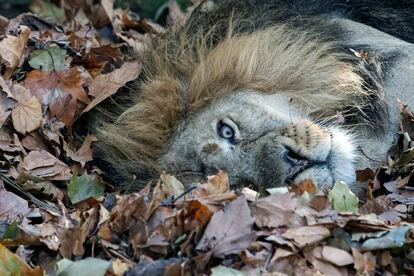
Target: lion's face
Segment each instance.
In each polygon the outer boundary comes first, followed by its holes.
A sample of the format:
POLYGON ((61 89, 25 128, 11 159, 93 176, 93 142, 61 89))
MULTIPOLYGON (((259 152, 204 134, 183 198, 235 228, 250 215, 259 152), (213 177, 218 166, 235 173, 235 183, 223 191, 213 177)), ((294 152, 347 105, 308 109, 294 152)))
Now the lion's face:
POLYGON ((211 174, 220 169, 228 172, 232 185, 237 186, 252 184, 259 186, 271 187, 282 186, 292 181, 297 183, 309 179, 319 186, 329 186, 337 180, 342 180, 350 184, 354 182, 354 149, 351 136, 339 128, 334 126, 326 127, 313 123, 306 116, 306 106, 299 108, 283 93, 268 95, 250 91, 234 93, 229 97, 215 101, 208 107, 199 112, 196 116, 183 123, 168 147, 166 154, 161 157, 159 161, 163 168, 172 173, 194 173, 206 175, 211 174))

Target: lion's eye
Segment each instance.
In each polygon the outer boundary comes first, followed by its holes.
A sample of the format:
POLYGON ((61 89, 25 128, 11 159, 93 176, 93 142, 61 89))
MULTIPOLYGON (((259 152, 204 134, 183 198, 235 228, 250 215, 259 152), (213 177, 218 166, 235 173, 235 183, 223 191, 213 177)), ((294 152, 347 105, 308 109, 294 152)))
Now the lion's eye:
POLYGON ((219 136, 230 141, 231 142, 233 142, 235 133, 233 129, 233 128, 226 124, 222 122, 218 124, 218 130, 219 136))

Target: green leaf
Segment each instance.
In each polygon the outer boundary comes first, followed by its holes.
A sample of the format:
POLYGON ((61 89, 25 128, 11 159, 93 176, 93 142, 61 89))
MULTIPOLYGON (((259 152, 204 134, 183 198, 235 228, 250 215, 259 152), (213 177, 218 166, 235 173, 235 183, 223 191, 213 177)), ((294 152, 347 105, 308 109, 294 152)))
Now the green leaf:
POLYGON ((220 265, 221 266, 217 266, 211 269, 212 273, 211 276, 242 276, 246 275, 242 272, 228 267, 227 267, 220 265))
POLYGON ((16 240, 20 238, 21 234, 21 230, 19 227, 19 223, 15 221, 9 225, 7 227, 1 239, 4 240, 16 240))
POLYGON ((73 175, 72 179, 68 185, 68 189, 67 193, 72 203, 75 204, 86 199, 91 198, 98 198, 104 195, 105 186, 99 181, 95 175, 89 175, 85 172, 83 175, 79 176, 73 175))
POLYGON ((60 71, 65 69, 65 62, 66 50, 61 49, 57 46, 53 46, 46 49, 33 51, 30 56, 29 63, 31 67, 44 71, 54 71, 52 70, 60 71))
POLYGON ((329 193, 328 197, 334 209, 339 212, 356 212, 358 209, 358 205, 359 201, 357 196, 351 191, 346 183, 342 181, 337 181, 332 189, 329 193))
POLYGON ((381 237, 367 240, 361 245, 361 250, 368 251, 386 249, 398 247, 402 247, 407 241, 407 232, 413 229, 411 225, 405 225, 398 228, 388 231, 388 233, 381 237))
POLYGON ((26 263, 15 254, 13 253, 0 243, 0 275, 22 275, 39 276, 44 275, 43 270, 39 268, 33 268, 29 267, 26 263))
POLYGON ((74 275, 79 276, 104 276, 111 262, 105 260, 94 258, 87 258, 80 261, 72 262, 66 259, 59 261, 57 275, 60 276, 70 276, 74 275))

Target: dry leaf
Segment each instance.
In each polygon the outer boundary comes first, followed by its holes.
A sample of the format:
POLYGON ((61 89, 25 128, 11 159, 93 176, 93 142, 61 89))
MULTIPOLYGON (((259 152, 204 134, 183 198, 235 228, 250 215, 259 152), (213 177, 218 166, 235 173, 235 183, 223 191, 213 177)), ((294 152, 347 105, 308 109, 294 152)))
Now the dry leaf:
POLYGON ((18 170, 32 175, 37 177, 46 179, 51 180, 70 180, 72 176, 70 169, 67 165, 52 155, 48 152, 43 150, 39 151, 32 151, 24 158, 22 163, 19 163, 18 170))
POLYGON ((304 254, 306 258, 314 267, 317 271, 321 272, 325 275, 339 276, 348 275, 348 272, 346 268, 341 268, 334 265, 324 260, 324 257, 322 253, 323 251, 321 245, 310 250, 305 250, 304 254))
POLYGON ((222 258, 230 254, 239 254, 242 250, 247 248, 256 238, 255 234, 252 228, 254 220, 251 216, 246 200, 242 195, 235 200, 227 205, 220 211, 214 214, 206 228, 203 236, 195 248, 198 250, 207 251, 211 250, 214 256, 222 258))
POLYGON ((19 197, 13 193, 7 191, 4 186, 3 182, 0 178, 0 221, 13 221, 24 216, 32 210, 28 206, 28 202, 25 200, 19 197))
POLYGON ((331 235, 330 231, 326 227, 322 226, 301 226, 303 227, 292 228, 288 229, 285 234, 282 235, 284 238, 291 239, 297 246, 301 248, 318 242, 323 240, 331 235))
POLYGON ((354 261, 353 256, 349 253, 347 251, 330 246, 323 246, 322 249, 321 255, 324 260, 329 262, 337 266, 345 266, 353 263, 354 261))
POLYGON ((17 102, 17 106, 12 110, 11 114, 14 128, 20 133, 24 134, 31 131, 36 130, 40 126, 42 119, 42 110, 41 105, 39 101, 36 97, 32 96, 32 97, 26 100, 17 102))
POLYGON ((0 53, 1 61, 5 63, 7 67, 13 70, 15 68, 20 64, 26 44, 30 34, 30 28, 26 26, 19 26, 20 32, 17 36, 11 35, 7 35, 4 39, 0 41, 0 53))
POLYGON ((373 254, 372 252, 368 252, 362 253, 356 249, 352 247, 352 252, 354 259, 354 266, 356 270, 358 275, 374 275, 376 264, 376 258, 373 254))
POLYGON ((141 65, 137 61, 133 62, 126 62, 119 68, 110 73, 97 76, 92 82, 89 88, 89 95, 96 96, 83 111, 83 113, 87 112, 104 100, 117 92, 119 88, 123 87, 127 82, 135 79, 139 76, 141 69, 141 65))
POLYGON ((81 147, 75 152, 70 149, 69 148, 65 142, 64 147, 66 153, 71 159, 80 163, 82 167, 84 167, 86 162, 93 160, 92 151, 91 147, 92 143, 97 141, 97 138, 93 135, 87 135, 81 147))
POLYGON ((297 200, 292 198, 292 194, 276 194, 260 199, 253 203, 252 208, 251 206, 252 213, 255 219, 255 223, 260 227, 278 227, 288 225, 291 221, 295 213, 294 212, 297 206, 297 200))
POLYGON ((42 104, 49 107, 51 114, 63 122, 66 126, 70 126, 72 124, 77 107, 77 99, 87 105, 90 101, 83 88, 83 82, 78 71, 75 67, 70 70, 62 71, 53 71, 45 72, 47 71, 34 70, 28 73, 25 82, 26 85, 30 90, 33 95, 37 97, 42 104))
POLYGON ((193 193, 195 197, 200 197, 226 193, 226 192, 230 191, 230 187, 229 183, 228 174, 225 172, 220 170, 217 174, 212 176, 208 176, 207 182, 202 184, 198 185, 196 190, 193 193))

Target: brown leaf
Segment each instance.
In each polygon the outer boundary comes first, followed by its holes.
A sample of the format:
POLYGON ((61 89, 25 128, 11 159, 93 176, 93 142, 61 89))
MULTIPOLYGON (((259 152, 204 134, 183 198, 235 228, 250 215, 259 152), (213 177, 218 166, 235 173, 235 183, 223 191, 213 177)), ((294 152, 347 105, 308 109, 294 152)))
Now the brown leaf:
POLYGON ((307 179, 306 179, 298 183, 291 183, 289 187, 291 192, 292 192, 298 195, 302 195, 304 192, 313 193, 316 191, 316 187, 312 181, 313 180, 307 179))
POLYGON ((366 168, 363 170, 356 170, 356 178, 358 182, 365 182, 369 180, 374 180, 375 176, 375 172, 371 169, 370 168, 366 168))
POLYGON ((26 44, 30 34, 30 28, 26 26, 20 25, 20 32, 17 36, 11 35, 7 35, 4 39, 0 41, 0 53, 1 61, 9 68, 13 70, 15 68, 20 64, 26 44))
POLYGON ((8 98, 12 98, 13 99, 14 97, 11 91, 10 90, 10 89, 6 82, 3 78, 3 77, 0 76, 0 86, 3 91, 4 92, 6 93, 8 98))
POLYGON ((252 228, 254 220, 250 214, 246 199, 242 195, 235 200, 227 205, 220 211, 214 214, 206 228, 203 236, 195 248, 198 250, 207 251, 212 250, 214 256, 222 258, 227 255, 232 254, 239 254, 242 250, 247 248, 256 238, 252 228))
POLYGON ((14 128, 19 132, 23 134, 30 132, 36 129, 40 126, 42 119, 42 110, 41 105, 39 101, 36 97, 32 96, 30 92, 25 88, 19 85, 15 85, 13 88, 13 95, 17 102, 16 106, 11 112, 13 124, 14 128))
POLYGON ((322 226, 303 226, 301 227, 291 228, 287 230, 285 234, 282 235, 284 238, 291 239, 297 246, 301 248, 318 242, 323 240, 331 235, 330 231, 326 227, 322 226))
POLYGON ((230 189, 228 175, 226 172, 220 170, 217 174, 212 176, 208 176, 207 182, 199 185, 198 186, 197 188, 193 193, 196 198, 198 197, 202 197, 217 194, 222 194, 228 192, 230 189))
POLYGON ((61 237, 61 245, 59 251, 62 255, 67 258, 71 258, 73 255, 78 256, 83 256, 84 252, 84 244, 87 238, 96 230, 99 220, 100 210, 105 209, 101 206, 97 205, 95 207, 83 213, 78 217, 79 221, 72 229, 65 229, 61 237))
POLYGON ((33 150, 47 150, 47 147, 37 132, 32 132, 24 137, 21 141, 22 146, 27 149, 32 151, 33 150))
POLYGON ((95 96, 95 97, 82 112, 84 113, 87 112, 104 100, 117 92, 119 88, 123 87, 127 82, 135 79, 139 76, 141 69, 141 65, 137 61, 133 62, 126 62, 119 68, 108 74, 100 75, 93 80, 89 88, 89 95, 95 96))
POLYGON ((51 201, 63 200, 64 195, 62 191, 55 186, 51 181, 44 180, 24 173, 21 173, 16 180, 17 183, 21 185, 22 189, 33 194, 38 194, 51 201))
POLYGON ((18 171, 24 172, 40 178, 51 180, 70 180, 72 176, 69 167, 48 152, 42 150, 38 151, 31 151, 23 160, 18 167, 18 171))
POLYGON ((374 275, 376 264, 376 258, 373 254, 372 252, 368 252, 362 253, 356 249, 352 247, 352 252, 355 262, 354 261, 354 266, 356 270, 358 275, 374 275))
POLYGON ((92 153, 91 145, 92 143, 97 141, 97 139, 94 135, 90 135, 88 134, 83 143, 81 147, 75 152, 70 149, 67 145, 68 144, 64 144, 64 148, 66 152, 66 153, 71 159, 80 163, 82 167, 84 167, 86 162, 93 160, 92 153))
POLYGON ((323 259, 337 266, 345 266, 353 263, 354 261, 353 256, 349 253, 347 251, 330 246, 324 246, 323 245, 321 254, 323 259))
POLYGON ((32 210, 28 206, 28 202, 25 200, 19 197, 13 193, 7 191, 4 186, 3 182, 0 178, 0 221, 14 221, 19 217, 23 217, 32 210))
POLYGON ((346 268, 340 268, 324 260, 323 251, 323 247, 322 249, 321 245, 310 250, 305 250, 304 254, 307 260, 313 265, 316 270, 323 273, 323 275, 338 275, 336 276, 348 275, 347 270, 346 268))
POLYGON ((87 105, 90 101, 82 86, 83 82, 77 69, 74 66, 71 70, 61 71, 47 71, 34 70, 28 73, 25 82, 26 86, 29 88, 33 95, 37 97, 42 104, 49 107, 51 114, 60 120, 68 126, 72 124, 77 107, 77 99, 87 105))
POLYGON ((137 193, 134 194, 126 195, 121 198, 111 212, 109 220, 98 232, 99 237, 107 241, 115 241, 123 234, 127 235, 127 239, 132 246, 136 254, 138 254, 139 246, 144 244, 148 237, 148 227, 144 219, 147 208, 144 197, 137 193))
POLYGON ((260 227, 278 227, 288 225, 294 215, 294 211, 297 206, 297 200, 292 198, 292 194, 275 194, 261 199, 257 200, 259 201, 254 202, 251 208, 253 216, 255 219, 255 223, 260 227))

